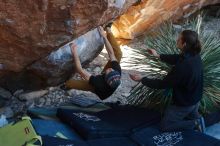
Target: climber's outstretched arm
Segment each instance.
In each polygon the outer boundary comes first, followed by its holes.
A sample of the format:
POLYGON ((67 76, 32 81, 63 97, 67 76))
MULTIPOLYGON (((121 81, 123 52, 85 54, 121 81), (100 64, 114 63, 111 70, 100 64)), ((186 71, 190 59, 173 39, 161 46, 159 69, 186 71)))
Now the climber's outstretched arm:
POLYGON ((76 66, 76 70, 78 74, 79 73, 83 79, 84 78, 85 80, 89 80, 91 76, 91 74, 82 68, 81 64, 77 51, 77 46, 75 44, 71 44, 70 48, 71 46, 72 57, 73 55, 73 60, 76 66))
POLYGON ((109 41, 105 32, 102 27, 100 27, 98 28, 100 33, 103 37, 106 49, 108 53, 109 57, 111 61, 118 61, 115 56, 114 51, 109 41))

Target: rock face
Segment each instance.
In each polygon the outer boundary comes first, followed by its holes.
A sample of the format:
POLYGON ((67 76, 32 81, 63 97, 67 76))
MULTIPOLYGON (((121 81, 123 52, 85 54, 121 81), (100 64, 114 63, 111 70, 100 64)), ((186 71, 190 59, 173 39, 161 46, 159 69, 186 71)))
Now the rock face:
MULTIPOLYGON (((50 63, 50 59, 42 59, 50 54, 50 52, 57 49, 67 43, 98 26, 104 24, 113 19, 114 19, 124 12, 130 6, 138 0, 70 0, 7 0, 0 0, 0 76, 2 81, 0 81, 2 85, 9 87, 11 83, 4 81, 9 79, 11 80, 24 82, 22 78, 28 78, 25 82, 29 84, 29 86, 34 86, 32 80, 42 80, 46 76, 34 76, 39 73, 32 72, 35 68, 47 60, 46 65, 48 67, 50 63), (39 60, 42 63, 31 65, 39 60), (25 70, 28 68, 33 68, 31 69, 25 70)), ((97 49, 93 49, 94 54, 89 54, 93 57, 100 51, 100 47, 96 45, 97 49)), ((87 51, 83 51, 84 56, 87 51)), ((92 59, 90 57, 87 61, 92 59)))
MULTIPOLYGON (((70 77, 74 70, 73 66, 74 66, 72 58, 71 49, 70 51, 69 43, 67 44, 56 51, 53 52, 48 56, 33 64, 29 67, 28 66, 27 70, 33 72, 43 78, 47 85, 55 85, 59 84, 63 82, 68 78, 70 77)), ((70 42, 70 43, 74 42, 77 46, 77 48, 78 54, 82 63, 82 64, 86 64, 93 60, 101 51, 103 47, 104 43, 104 42, 97 29, 95 29, 91 31, 70 42)))
POLYGON ((141 2, 139 5, 130 7, 126 13, 126 14, 122 15, 114 24, 112 28, 114 33, 115 37, 125 39, 132 39, 140 35, 158 25, 162 23, 166 20, 172 20, 173 22, 179 19, 183 19, 189 17, 189 16, 203 7, 208 5, 219 4, 220 0, 141 0, 141 2))
POLYGON ((65 45, 57 50, 52 52, 51 54, 47 56, 27 67, 24 71, 17 73, 9 73, 0 81, 4 84, 2 86, 9 90, 13 92, 20 89, 29 90, 35 90, 49 86, 57 85, 63 82, 69 78, 74 72, 74 63, 72 59, 72 56, 69 44, 73 42, 77 45, 77 50, 82 64, 85 64, 91 61, 99 54, 103 47, 104 43, 102 38, 99 33, 97 29, 94 29, 65 45))

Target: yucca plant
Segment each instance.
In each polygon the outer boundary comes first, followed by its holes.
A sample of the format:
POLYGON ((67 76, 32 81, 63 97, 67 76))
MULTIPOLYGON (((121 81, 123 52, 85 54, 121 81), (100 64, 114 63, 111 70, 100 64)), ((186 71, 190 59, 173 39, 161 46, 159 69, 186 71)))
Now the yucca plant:
MULTIPOLYGON (((201 57, 203 62, 204 74, 204 90, 203 97, 200 103, 200 109, 203 113, 211 111, 217 109, 220 103, 220 40, 214 36, 217 36, 214 34, 206 34, 201 25, 202 17, 198 17, 198 18, 192 21, 185 24, 180 28, 174 27, 173 23, 167 23, 165 24, 155 32, 154 31, 155 35, 146 38, 146 48, 153 48, 160 54, 175 54, 179 53, 179 49, 176 48, 176 41, 177 37, 182 30, 186 29, 190 29, 198 32, 201 42, 202 46, 201 57)), ((127 99, 130 104, 137 105, 145 106, 156 109, 162 112, 166 106, 170 104, 172 94, 171 89, 167 90, 157 90, 149 88, 139 83, 131 90, 131 94, 127 99)), ((137 64, 148 64, 148 67, 142 68, 146 75, 154 78, 163 78, 172 67, 162 62, 154 57, 149 55, 146 50, 142 49, 135 49, 134 51, 139 54, 145 56, 143 60, 133 55, 131 65, 139 66, 137 64)))

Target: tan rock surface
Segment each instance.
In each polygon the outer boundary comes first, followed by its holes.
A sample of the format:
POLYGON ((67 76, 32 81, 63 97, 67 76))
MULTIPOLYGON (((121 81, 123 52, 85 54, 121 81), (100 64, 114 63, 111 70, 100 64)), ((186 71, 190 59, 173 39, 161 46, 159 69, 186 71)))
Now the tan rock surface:
POLYGON ((118 19, 114 24, 112 28, 114 32, 114 34, 117 38, 128 39, 132 39, 140 35, 167 20, 171 19, 173 21, 177 21, 175 20, 186 18, 203 7, 208 5, 219 4, 220 0, 141 0, 141 2, 139 5, 130 7, 126 13, 118 18, 118 19))

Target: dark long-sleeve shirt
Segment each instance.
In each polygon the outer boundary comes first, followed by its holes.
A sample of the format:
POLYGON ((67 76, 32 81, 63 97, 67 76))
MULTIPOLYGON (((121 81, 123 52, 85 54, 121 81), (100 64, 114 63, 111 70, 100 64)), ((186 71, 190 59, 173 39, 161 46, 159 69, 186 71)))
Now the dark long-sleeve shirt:
POLYGON ((172 88, 173 90, 172 99, 173 97, 174 104, 181 106, 190 106, 195 104, 200 101, 202 97, 203 87, 203 74, 202 63, 200 55, 195 55, 188 53, 183 54, 185 55, 160 55, 160 59, 164 62, 165 62, 173 66, 172 70, 166 75, 164 79, 160 80, 161 79, 150 79, 146 77, 145 76, 142 80, 142 84, 143 84, 151 88, 157 89, 161 89, 172 88))

